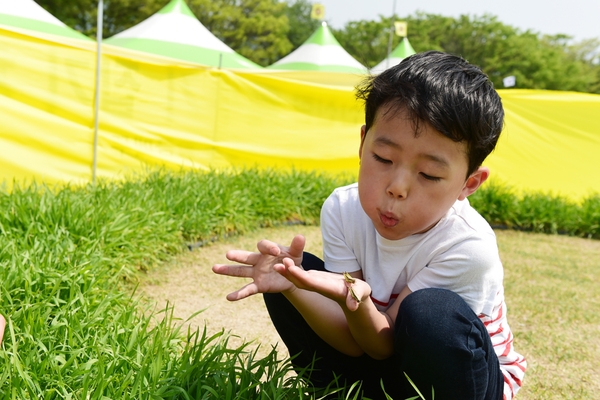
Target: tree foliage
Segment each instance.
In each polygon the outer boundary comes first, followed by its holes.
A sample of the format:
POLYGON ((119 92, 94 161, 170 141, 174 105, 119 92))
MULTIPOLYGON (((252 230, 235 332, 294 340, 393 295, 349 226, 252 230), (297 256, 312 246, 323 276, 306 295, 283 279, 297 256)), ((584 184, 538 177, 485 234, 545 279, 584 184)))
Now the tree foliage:
POLYGON ((221 40, 240 54, 261 65, 267 66, 289 53, 293 46, 288 39, 289 26, 286 11, 287 5, 276 0, 188 0, 188 5, 204 26, 221 40))
MULTIPOLYGON (((336 30, 332 30, 335 36, 345 50, 353 56, 357 61, 370 68, 376 65, 386 57, 387 53, 389 33, 390 27, 389 20, 373 21, 361 20, 363 21, 352 21, 347 23, 344 29, 336 30)), ((398 41, 396 40, 396 46, 398 41)))
MULTIPOLYGON (((502 79, 513 74, 516 78, 516 87, 600 93, 600 38, 575 43, 566 35, 543 35, 530 31, 523 31, 502 23, 493 15, 449 17, 435 14, 417 13, 401 18, 379 17, 379 21, 371 20, 350 21, 341 29, 333 30, 334 35, 345 49, 360 62, 369 67, 373 67, 386 57, 392 20, 407 20, 409 39, 415 51, 438 50, 460 55, 482 68, 499 88, 503 87, 502 79)), ((270 65, 298 47, 319 27, 319 21, 309 19, 313 0, 186 0, 193 12, 207 29, 238 53, 263 66, 270 65)), ((104 0, 104 37, 109 37, 142 21, 166 5, 169 0, 104 0)), ((97 0, 36 0, 39 4, 68 25, 90 36, 95 36, 97 0)), ((394 35, 392 48, 402 39, 394 35)))
MULTIPOLYGON (((438 50, 460 55, 472 63, 481 67, 499 89, 503 87, 502 79, 513 74, 516 78, 516 87, 525 88, 580 91, 600 93, 600 65, 598 53, 600 41, 595 39, 573 44, 569 43, 571 38, 565 35, 548 36, 529 31, 522 32, 516 28, 502 23, 493 15, 473 16, 463 15, 457 18, 433 14, 418 13, 401 19, 408 21, 408 36, 411 44, 416 51, 438 50)), ((392 18, 380 17, 380 21, 351 21, 342 29, 334 32, 342 46, 358 60, 371 68, 387 56, 387 46, 392 18)), ((402 38, 393 36, 393 48, 397 45, 402 38)))
POLYGON ((293 47, 292 47, 291 51, 295 50, 307 40, 317 29, 320 25, 320 21, 312 19, 310 16, 312 8, 312 4, 307 0, 288 0, 286 9, 286 13, 289 23, 289 31, 287 36, 293 47))
MULTIPOLYGON (((167 3, 165 0, 104 0, 103 5, 103 37, 107 38, 140 22, 147 18, 156 12, 167 3)), ((97 12, 98 0, 34 0, 41 6, 67 25, 91 37, 96 37, 96 32, 97 12)))

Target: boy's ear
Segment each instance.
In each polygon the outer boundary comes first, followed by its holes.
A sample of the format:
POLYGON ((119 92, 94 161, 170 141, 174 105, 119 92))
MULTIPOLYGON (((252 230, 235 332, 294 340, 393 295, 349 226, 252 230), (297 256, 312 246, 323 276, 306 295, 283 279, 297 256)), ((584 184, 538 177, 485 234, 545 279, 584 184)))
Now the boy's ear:
POLYGON ((362 125, 361 130, 361 137, 359 151, 359 160, 362 156, 362 150, 365 137, 366 133, 366 125, 362 125))
POLYGON ((458 198, 458 200, 463 200, 474 192, 488 179, 490 172, 489 168, 481 166, 468 177, 458 198))

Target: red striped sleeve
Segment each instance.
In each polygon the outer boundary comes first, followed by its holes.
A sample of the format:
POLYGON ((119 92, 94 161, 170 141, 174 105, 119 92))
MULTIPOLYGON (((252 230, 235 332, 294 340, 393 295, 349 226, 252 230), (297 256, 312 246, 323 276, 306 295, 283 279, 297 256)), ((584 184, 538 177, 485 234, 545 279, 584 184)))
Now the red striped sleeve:
POLYGON ((490 316, 484 315, 479 316, 490 335, 494 349, 499 361, 504 380, 504 400, 512 400, 521 387, 524 375, 527 365, 525 358, 514 350, 513 343, 514 338, 511 331, 506 318, 506 308, 503 293, 499 292, 496 297, 495 306, 490 316))

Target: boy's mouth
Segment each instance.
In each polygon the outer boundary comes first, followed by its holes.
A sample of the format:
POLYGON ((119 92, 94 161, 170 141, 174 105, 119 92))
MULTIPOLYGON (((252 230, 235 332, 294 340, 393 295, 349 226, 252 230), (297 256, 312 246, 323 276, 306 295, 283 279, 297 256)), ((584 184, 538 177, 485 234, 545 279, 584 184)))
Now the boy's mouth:
POLYGON ((380 213, 380 219, 383 225, 387 227, 392 227, 398 224, 399 220, 393 213, 386 212, 384 213, 380 213))

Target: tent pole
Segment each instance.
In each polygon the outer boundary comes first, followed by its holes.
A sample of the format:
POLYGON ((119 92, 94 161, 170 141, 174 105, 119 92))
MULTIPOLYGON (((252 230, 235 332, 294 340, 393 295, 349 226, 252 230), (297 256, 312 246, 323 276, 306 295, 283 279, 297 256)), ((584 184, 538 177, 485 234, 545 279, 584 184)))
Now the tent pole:
POLYGON ((394 21, 396 6, 396 0, 393 0, 393 6, 389 36, 388 45, 386 63, 386 69, 390 67, 389 63, 390 61, 390 56, 392 49, 392 42, 394 30, 395 30, 394 25, 394 21))
POLYGON ((100 88, 101 51, 103 20, 103 0, 99 0, 98 4, 97 21, 97 33, 96 37, 97 41, 97 54, 96 77, 94 111, 94 134, 93 157, 92 182, 94 186, 96 183, 97 158, 98 148, 98 136, 99 114, 100 88))

